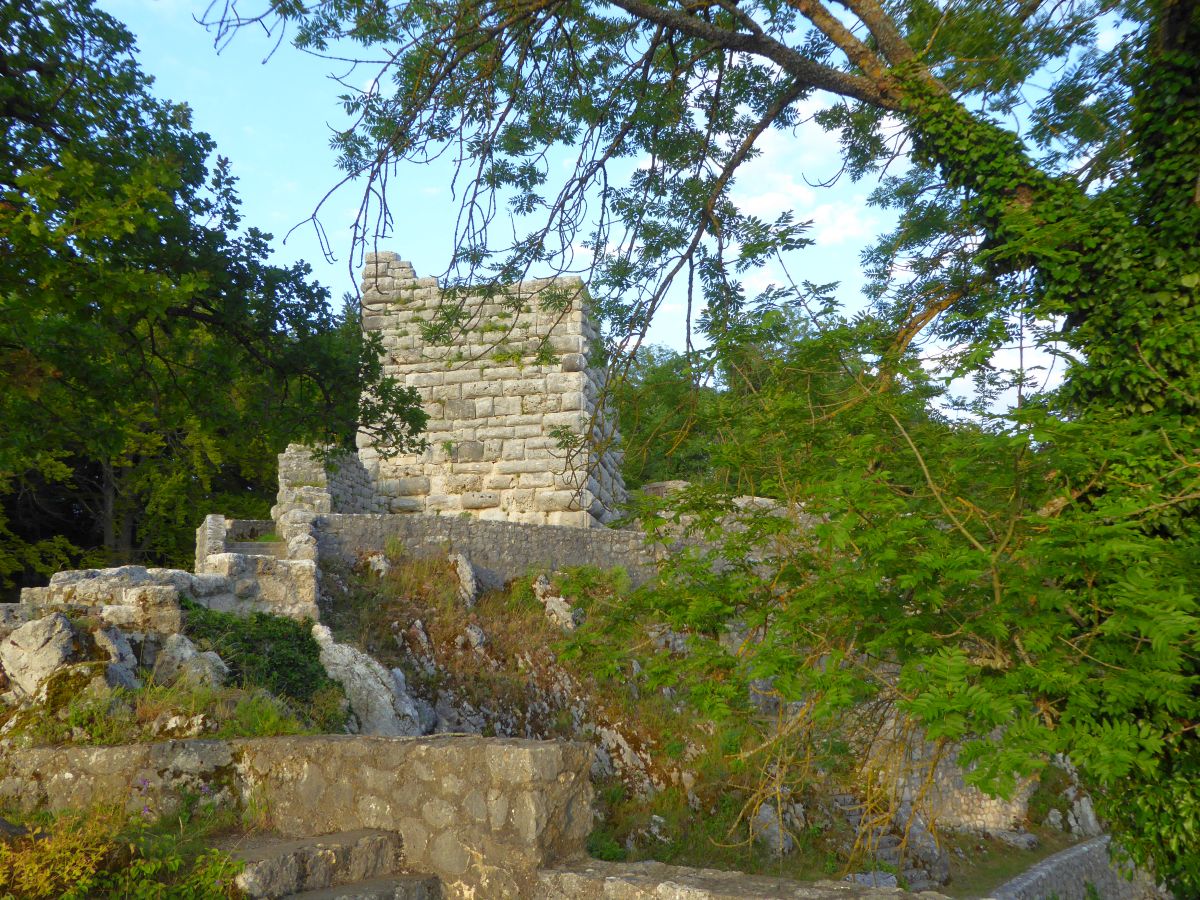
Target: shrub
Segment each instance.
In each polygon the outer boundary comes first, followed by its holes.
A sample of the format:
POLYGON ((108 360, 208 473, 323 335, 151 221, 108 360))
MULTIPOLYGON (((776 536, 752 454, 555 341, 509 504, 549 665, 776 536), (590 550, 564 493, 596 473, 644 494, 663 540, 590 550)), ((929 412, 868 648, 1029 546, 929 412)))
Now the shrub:
POLYGON ((225 855, 202 847, 205 837, 226 825, 225 820, 208 806, 197 804, 193 798, 177 814, 152 823, 110 808, 60 814, 11 844, 0 844, 0 897, 79 899, 85 898, 169 898, 181 900, 237 897, 233 881, 240 865, 225 855))
POLYGON ((273 694, 308 705, 317 692, 335 685, 326 673, 319 659, 319 646, 311 633, 311 623, 263 613, 254 613, 248 617, 213 611, 185 599, 186 621, 185 632, 204 648, 216 651, 230 668, 231 674, 247 683, 263 687, 273 694))

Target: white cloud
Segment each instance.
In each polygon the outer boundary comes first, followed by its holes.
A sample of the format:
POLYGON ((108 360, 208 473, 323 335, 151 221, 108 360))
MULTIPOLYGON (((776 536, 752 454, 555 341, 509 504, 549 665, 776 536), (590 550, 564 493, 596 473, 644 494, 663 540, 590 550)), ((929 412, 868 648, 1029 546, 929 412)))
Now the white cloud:
POLYGON ((848 242, 863 242, 878 232, 878 222, 874 216, 870 215, 864 199, 860 197, 858 203, 849 203, 843 202, 822 204, 811 211, 810 216, 814 222, 812 236, 818 245, 842 244, 848 242))
POLYGON ((1115 27, 1110 26, 1103 29, 1097 34, 1096 41, 1097 47, 1103 52, 1107 52, 1113 49, 1119 42, 1122 36, 1121 32, 1115 27))

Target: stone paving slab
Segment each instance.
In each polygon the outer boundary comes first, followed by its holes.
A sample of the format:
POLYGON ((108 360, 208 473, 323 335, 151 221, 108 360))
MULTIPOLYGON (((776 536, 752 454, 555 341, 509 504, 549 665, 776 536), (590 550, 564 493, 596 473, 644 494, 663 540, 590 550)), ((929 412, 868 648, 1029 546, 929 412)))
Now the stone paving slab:
POLYGON ((576 864, 539 871, 535 900, 718 900, 900 900, 904 898, 924 898, 928 900, 949 900, 944 895, 933 892, 911 893, 895 888, 875 888, 844 882, 798 882, 786 879, 719 870, 690 868, 655 862, 619 863, 586 860, 576 864))

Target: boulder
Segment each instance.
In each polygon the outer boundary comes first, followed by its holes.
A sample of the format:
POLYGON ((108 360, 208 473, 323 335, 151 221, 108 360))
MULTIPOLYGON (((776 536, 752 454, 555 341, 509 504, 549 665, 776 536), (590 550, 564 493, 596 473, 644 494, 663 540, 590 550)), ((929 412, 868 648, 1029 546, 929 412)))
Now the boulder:
POLYGON ((0 645, 0 662, 13 688, 22 696, 32 696, 38 688, 52 673, 78 659, 81 650, 78 636, 72 623, 62 613, 55 613, 27 623, 14 630, 0 645))
POLYGON ((225 682, 229 673, 228 667, 216 652, 208 651, 201 653, 187 637, 181 634, 172 634, 165 639, 157 655, 153 673, 154 683, 168 685, 185 679, 194 684, 220 688, 225 682))
POLYGON ((1003 830, 992 833, 994 837, 1001 842, 1018 849, 1027 850, 1035 850, 1039 845, 1039 841, 1036 835, 1025 831, 1017 831, 1003 830))
POLYGON ((574 631, 582 621, 582 611, 573 607, 563 597, 548 597, 544 604, 544 608, 547 619, 555 625, 565 631, 574 631))
POLYGON ((210 651, 205 651, 184 662, 180 670, 179 677, 194 684, 205 685, 216 688, 222 687, 227 681, 229 674, 229 668, 216 652, 210 651))
POLYGON ((1081 792, 1074 801, 1068 815, 1073 833, 1086 837, 1094 837, 1103 833, 1103 829, 1094 810, 1092 803, 1089 797, 1081 792))
POLYGON ((459 582, 457 592, 458 599, 469 607, 474 607, 479 595, 479 583, 473 566, 466 556, 460 553, 456 553, 449 556, 449 560, 454 567, 459 582))
POLYGON ((363 558, 366 568, 382 579, 391 572, 391 565, 387 557, 384 553, 375 552, 367 555, 363 558))
POLYGON ((370 656, 351 646, 335 642, 328 626, 314 625, 312 633, 320 648, 320 660, 330 678, 342 685, 358 723, 360 734, 394 736, 415 736, 423 733, 419 710, 411 697, 400 689, 400 684, 395 676, 370 656))
POLYGON ((464 630, 464 634, 467 642, 474 651, 479 652, 483 651, 487 643, 487 636, 481 627, 475 624, 468 624, 464 630))
POLYGON ((755 839, 767 848, 773 856, 782 856, 788 854, 794 849, 794 840, 783 825, 781 818, 773 803, 762 803, 752 821, 751 829, 755 839))
POLYGON ((111 627, 98 629, 92 633, 92 638, 98 650, 107 654, 110 660, 108 668, 107 680, 110 686, 117 686, 136 691, 142 685, 136 674, 138 659, 127 636, 118 628, 111 627))
POLYGON ((65 709, 73 699, 84 694, 94 697, 104 696, 111 688, 134 689, 130 670, 106 662, 90 661, 69 663, 54 670, 39 686, 36 693, 25 701, 26 707, 39 706, 52 713, 58 713, 65 709))

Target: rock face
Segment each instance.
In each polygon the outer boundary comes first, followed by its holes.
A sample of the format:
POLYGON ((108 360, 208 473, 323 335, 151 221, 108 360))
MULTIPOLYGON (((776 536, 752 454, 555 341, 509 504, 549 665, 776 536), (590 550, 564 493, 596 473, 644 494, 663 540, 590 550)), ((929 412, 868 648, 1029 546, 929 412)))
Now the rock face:
POLYGON ((91 636, 98 650, 107 654, 110 660, 107 670, 106 679, 109 685, 122 687, 128 690, 135 690, 141 688, 141 683, 137 676, 138 659, 127 636, 118 628, 110 627, 96 630, 91 636))
POLYGON ((316 624, 312 632, 320 648, 320 659, 330 678, 342 685, 359 725, 359 731, 363 734, 388 736, 415 736, 423 733, 420 711, 412 698, 398 689, 399 683, 393 674, 368 655, 351 646, 335 642, 328 627, 316 624))
POLYGON ((761 843, 775 856, 782 856, 791 852, 794 848, 794 841, 792 837, 784 826, 782 819, 775 806, 770 803, 762 803, 752 821, 752 831, 756 839, 761 843))
POLYGON ((26 697, 33 696, 44 681, 57 670, 77 660, 80 652, 79 637, 70 621, 59 612, 21 625, 0 644, 0 664, 19 695, 26 697))

